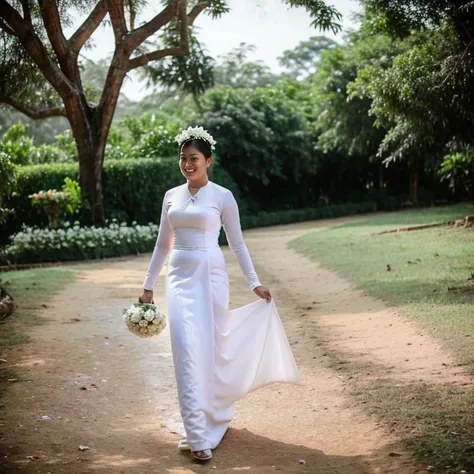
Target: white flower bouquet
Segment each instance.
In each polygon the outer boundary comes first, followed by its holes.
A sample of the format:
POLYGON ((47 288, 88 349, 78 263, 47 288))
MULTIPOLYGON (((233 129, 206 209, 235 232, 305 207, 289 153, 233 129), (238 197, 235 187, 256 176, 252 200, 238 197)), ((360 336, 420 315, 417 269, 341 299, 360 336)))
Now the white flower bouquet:
POLYGON ((130 332, 140 337, 150 337, 159 334, 166 326, 166 318, 165 314, 157 309, 153 304, 145 303, 135 303, 129 308, 124 310, 123 317, 125 323, 130 332))

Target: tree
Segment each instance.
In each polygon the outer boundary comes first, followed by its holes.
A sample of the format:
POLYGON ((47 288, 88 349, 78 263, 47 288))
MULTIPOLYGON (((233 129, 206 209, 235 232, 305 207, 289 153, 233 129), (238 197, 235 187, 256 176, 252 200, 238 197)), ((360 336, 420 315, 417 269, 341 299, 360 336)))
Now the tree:
POLYGON ((461 60, 461 52, 464 48, 460 43, 451 22, 446 20, 439 28, 415 32, 404 40, 405 50, 396 56, 389 67, 373 64, 360 68, 355 82, 349 87, 351 96, 361 99, 371 99, 370 114, 375 117, 375 124, 388 130, 380 144, 377 154, 388 164, 398 161, 405 161, 410 166, 410 193, 412 202, 416 205, 418 201, 418 184, 420 172, 423 167, 434 175, 441 162, 443 155, 451 142, 472 143, 472 109, 473 101, 472 88, 467 87, 472 79, 468 64, 461 60))
MULTIPOLYGON (((0 39, 3 53, 0 60, 0 103, 7 104, 34 119, 61 116, 67 117, 78 148, 81 189, 91 205, 93 222, 103 224, 105 220, 103 202, 102 169, 107 138, 123 82, 128 72, 160 60, 173 60, 187 56, 190 52, 189 31, 198 16, 205 11, 215 18, 227 12, 229 8, 225 0, 164 0, 163 8, 155 17, 137 26, 136 22, 143 2, 136 0, 0 0, 0 39), (109 66, 105 83, 97 103, 88 96, 82 80, 79 59, 80 52, 93 33, 106 18, 112 27, 115 39, 115 49, 109 66), (87 16, 81 26, 67 39, 62 26, 69 24, 77 11, 86 12, 87 16)), ((288 6, 305 8, 313 19, 314 25, 324 29, 338 30, 341 16, 333 6, 326 5, 323 0, 284 0, 288 6)))
POLYGON ((235 88, 246 88, 263 87, 273 85, 280 79, 277 75, 273 74, 268 66, 261 61, 250 61, 248 58, 249 54, 255 51, 255 47, 242 42, 238 47, 219 58, 218 64, 214 68, 214 74, 215 84, 219 86, 229 86, 235 88))
POLYGON ((307 192, 306 186, 302 186, 307 176, 315 172, 316 157, 312 150, 308 124, 301 109, 301 105, 292 98, 294 93, 292 84, 282 82, 272 87, 239 89, 228 87, 214 88, 203 96, 203 106, 204 112, 202 120, 205 127, 214 130, 213 134, 219 144, 219 163, 239 185, 241 189, 254 198, 264 207, 270 208, 295 207, 301 206, 300 198, 307 192), (295 193, 296 186, 300 186, 299 192, 295 193))
POLYGON ((280 64, 293 79, 303 79, 314 73, 321 56, 322 52, 328 49, 335 48, 338 44, 333 40, 324 36, 313 36, 308 40, 300 42, 294 49, 289 50, 285 50, 280 58, 278 58, 280 64))

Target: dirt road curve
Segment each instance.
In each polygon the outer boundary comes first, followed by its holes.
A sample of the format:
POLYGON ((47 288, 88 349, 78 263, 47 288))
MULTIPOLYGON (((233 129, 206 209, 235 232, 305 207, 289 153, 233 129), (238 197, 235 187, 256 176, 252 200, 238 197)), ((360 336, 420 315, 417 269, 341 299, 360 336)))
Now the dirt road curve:
MULTIPOLYGON (((19 375, 19 381, 11 384, 1 402, 1 450, 0 473, 165 473, 178 474, 217 472, 354 474, 391 473, 409 474, 426 471, 404 452, 387 426, 367 414, 349 394, 350 381, 333 367, 326 356, 327 348, 336 349, 348 358, 371 363, 396 378, 461 383, 465 375, 457 373, 452 359, 416 327, 378 302, 352 289, 350 284, 287 248, 290 240, 319 226, 331 224, 327 221, 251 231, 245 236, 262 283, 271 287, 302 375, 303 386, 274 385, 255 392, 239 403, 235 421, 209 465, 199 465, 175 448, 181 429, 178 416, 169 339, 166 333, 153 340, 141 340, 126 332, 120 319, 121 311, 139 295, 149 256, 105 264, 103 269, 85 271, 81 279, 58 294, 41 315, 50 319, 48 324, 31 328, 32 343, 9 349, 7 359, 17 361, 9 367, 19 375), (433 369, 443 364, 446 370, 441 374, 433 369), (411 353, 407 361, 407 340, 411 353), (79 445, 91 448, 80 452, 79 445)), ((227 248, 225 252, 231 281, 231 304, 236 307, 249 302, 254 298, 227 248)), ((162 291, 164 283, 161 277, 157 290, 157 305, 165 307, 162 291)))

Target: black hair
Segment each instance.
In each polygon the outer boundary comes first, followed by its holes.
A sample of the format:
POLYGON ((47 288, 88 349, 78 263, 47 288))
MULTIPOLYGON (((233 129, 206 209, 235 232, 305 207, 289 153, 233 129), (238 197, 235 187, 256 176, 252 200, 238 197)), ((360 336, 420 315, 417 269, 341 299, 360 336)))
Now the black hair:
POLYGON ((211 146, 206 140, 200 139, 191 139, 184 142, 181 147, 181 151, 183 151, 185 147, 190 146, 191 146, 195 147, 198 151, 204 155, 206 159, 211 157, 212 155, 212 151, 211 146))

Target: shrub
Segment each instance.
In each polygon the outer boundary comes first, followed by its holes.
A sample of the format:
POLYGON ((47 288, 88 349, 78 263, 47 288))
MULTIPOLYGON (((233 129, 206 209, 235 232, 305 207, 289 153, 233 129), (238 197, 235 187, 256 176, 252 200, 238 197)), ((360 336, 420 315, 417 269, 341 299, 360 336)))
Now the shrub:
MULTIPOLYGON (((55 230, 23 227, 25 228, 13 237, 11 245, 5 248, 0 258, 3 263, 9 264, 96 259, 151 252, 155 244, 158 228, 157 224, 139 225, 135 223, 128 227, 126 223, 118 224, 116 220, 104 228, 86 227, 80 227, 78 222, 71 226, 65 224, 62 228, 55 230)), ((340 216, 375 211, 376 205, 372 201, 362 203, 328 206, 324 208, 314 208, 289 211, 273 212, 264 212, 251 216, 242 216, 241 223, 243 229, 285 224, 302 221, 320 219, 329 213, 340 216)), ((226 239, 223 231, 220 236, 220 244, 226 245, 226 239)))
MULTIPOLYGON (((184 179, 180 172, 176 158, 153 158, 155 159, 117 160, 105 161, 103 174, 104 196, 104 204, 106 217, 110 219, 115 218, 122 222, 130 223, 136 221, 141 224, 145 224, 149 222, 158 222, 161 214, 162 200, 166 191, 172 187, 183 183, 184 179)), ((31 202, 28 196, 37 192, 39 183, 43 189, 59 189, 66 178, 78 180, 78 164, 41 165, 18 167, 18 194, 8 200, 9 207, 15 208, 16 212, 15 219, 10 219, 2 232, 6 237, 20 231, 23 225, 45 227, 48 222, 46 216, 31 207, 31 202)), ((241 199, 238 187, 228 173, 220 167, 216 158, 216 164, 211 167, 210 179, 232 190, 241 205, 241 212, 246 212, 247 208, 246 203, 241 199)), ((87 225, 91 224, 86 215, 78 217, 82 224, 87 225)))
POLYGON ((2 224, 8 215, 14 212, 5 204, 7 199, 13 192, 16 185, 16 169, 14 165, 11 161, 9 155, 4 152, 0 151, 0 224, 2 224))
POLYGON ((46 226, 48 222, 46 215, 38 209, 32 208, 29 196, 37 192, 40 185, 43 189, 60 189, 63 184, 66 177, 73 179, 78 179, 78 164, 57 164, 55 165, 39 165, 20 167, 17 168, 17 182, 16 193, 6 201, 7 206, 15 210, 14 218, 10 216, 1 232, 3 239, 21 230, 22 225, 26 224, 30 226, 46 226))
POLYGON ((129 227, 125 223, 119 224, 114 220, 105 227, 101 228, 91 227, 80 227, 78 222, 72 226, 66 225, 59 229, 42 229, 27 227, 13 237, 12 244, 5 248, 1 256, 2 263, 9 264, 99 259, 146 252, 150 252, 154 247, 158 230, 158 226, 154 224, 143 226, 135 223, 129 227))
POLYGON ((79 184, 66 176, 61 192, 54 189, 50 189, 47 191, 40 191, 29 196, 32 200, 32 206, 38 206, 44 211, 48 218, 48 227, 54 229, 58 227, 63 214, 67 213, 72 214, 76 213, 81 203, 81 192, 79 184))

